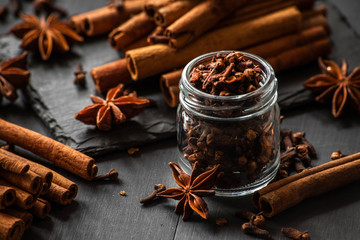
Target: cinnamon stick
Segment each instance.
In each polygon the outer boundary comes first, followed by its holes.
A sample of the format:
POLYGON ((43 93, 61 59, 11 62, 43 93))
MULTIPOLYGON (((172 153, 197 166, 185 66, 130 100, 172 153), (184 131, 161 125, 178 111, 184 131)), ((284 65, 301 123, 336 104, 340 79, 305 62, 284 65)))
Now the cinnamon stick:
POLYGON ((298 33, 287 35, 256 46, 243 50, 246 52, 252 53, 266 59, 277 55, 285 51, 290 50, 299 46, 302 46, 327 37, 327 33, 322 26, 316 26, 309 29, 306 29, 298 33))
POLYGON ((153 17, 156 11, 161 8, 167 5, 172 2, 174 1, 172 0, 148 0, 145 5, 144 8, 144 9, 146 13, 149 17, 153 17))
POLYGON ((116 49, 116 50, 123 49, 129 45, 133 42, 148 34, 155 28, 155 24, 152 18, 149 17, 144 11, 127 20, 127 21, 111 31, 109 35, 109 41, 112 47, 116 49))
POLYGON ((9 183, 4 180, 0 179, 0 186, 4 186, 9 187, 14 189, 16 197, 15 198, 15 205, 20 208, 23 209, 28 209, 32 207, 35 203, 36 199, 36 197, 29 193, 9 183))
POLYGON ((69 190, 66 189, 54 183, 51 184, 49 191, 43 197, 50 201, 62 205, 66 205, 71 203, 71 200, 69 200, 69 190))
MULTIPOLYGON (((78 191, 78 187, 77 184, 61 175, 60 174, 53 171, 52 171, 54 176, 53 180, 52 185, 56 184, 56 185, 65 189, 69 192, 68 193, 65 199, 65 204, 69 204, 74 200, 77 195, 78 191)), ((50 196, 54 193, 53 192, 49 194, 50 196)))
POLYGON ((167 5, 156 10, 154 14, 154 22, 159 26, 164 27, 168 26, 195 6, 201 1, 195 0, 183 0, 181 1, 175 1, 167 5))
POLYGON ((182 68, 178 70, 161 75, 160 80, 160 87, 165 100, 169 107, 176 107, 179 103, 179 83, 181 76, 182 72, 182 68))
POLYGON ((165 45, 157 44, 141 48, 131 50, 126 53, 126 57, 129 71, 133 80, 141 79, 177 68, 183 66, 192 59, 202 54, 213 51, 217 51, 223 49, 242 49, 252 45, 258 44, 280 36, 295 32, 301 28, 301 14, 296 8, 291 7, 267 15, 259 18, 217 29, 206 34, 186 47, 181 49, 176 50, 165 45), (239 31, 240 27, 243 30, 239 31))
POLYGON ((1 119, 0 120, 0 139, 12 144, 17 145, 30 151, 37 155, 46 159, 71 172, 87 180, 92 180, 96 176, 98 168, 95 164, 94 159, 50 138, 28 129, 24 128, 1 119))
POLYGON ((31 214, 24 210, 12 208, 7 208, 1 211, 1 212, 23 220, 25 225, 25 230, 29 228, 30 227, 32 223, 33 217, 31 214))
POLYGON ((98 92, 103 93, 121 83, 126 84, 132 82, 132 80, 129 72, 127 68, 127 66, 126 59, 121 59, 96 67, 92 68, 90 72, 91 75, 95 84, 95 86, 98 92))
POLYGON ((16 193, 14 189, 10 187, 2 185, 0 185, 0 209, 4 209, 6 207, 10 206, 15 203, 16 199, 16 193))
POLYGON ((189 11, 165 29, 165 33, 170 39, 169 43, 171 47, 177 48, 181 48, 195 39, 217 24, 219 21, 232 13, 239 7, 244 5, 248 0, 224 0, 222 1, 205 1, 201 3, 194 7, 189 11))
POLYGON ((308 17, 304 18, 303 23, 303 29, 307 29, 312 27, 315 26, 320 26, 324 27, 324 28, 329 35, 331 33, 331 29, 329 24, 325 16, 321 13, 315 11, 313 16, 311 13, 308 17))
POLYGON ((274 57, 268 58, 267 60, 273 68, 275 72, 279 72, 291 68, 309 63, 315 60, 320 56, 324 56, 328 55, 331 51, 331 43, 328 38, 324 38, 308 44, 301 46, 295 48, 284 52, 274 57))
POLYGON ((87 12, 72 16, 69 20, 70 25, 79 33, 83 33, 89 36, 94 36, 109 33, 113 29, 130 17, 131 14, 135 14, 139 12, 143 9, 144 4, 144 0, 136 0, 132 1, 125 1, 123 6, 120 10, 114 7, 107 6, 100 8, 87 12))
POLYGON ((5 149, 0 148, 0 169, 2 168, 7 171, 10 172, 17 174, 22 174, 26 173, 29 169, 30 168, 29 164, 28 164, 13 157, 8 154, 7 155, 8 151, 4 150, 5 149))
POLYGON ((299 203, 307 198, 313 197, 340 187, 360 179, 360 152, 337 160, 326 163, 312 168, 306 169, 301 172, 273 183, 253 194, 253 204, 260 209, 266 217, 271 217, 299 203))
POLYGON ((29 209, 29 212, 35 216, 39 218, 43 219, 47 217, 51 209, 51 206, 49 202, 41 198, 38 198, 35 203, 33 207, 29 209))
POLYGON ((23 220, 4 213, 0 213, 0 239, 9 240, 16 240, 21 239, 25 230, 25 224, 23 220))
POLYGON ((35 194, 39 194, 41 189, 42 189, 43 183, 42 178, 37 174, 30 170, 27 172, 21 175, 16 174, 0 169, 0 178, 1 178, 14 185, 30 193, 35 194))

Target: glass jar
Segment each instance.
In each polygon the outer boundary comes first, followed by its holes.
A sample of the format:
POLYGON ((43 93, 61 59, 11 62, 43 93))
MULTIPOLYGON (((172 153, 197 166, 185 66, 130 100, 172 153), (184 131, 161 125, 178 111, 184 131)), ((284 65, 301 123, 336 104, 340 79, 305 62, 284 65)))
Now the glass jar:
MULTIPOLYGON (((262 78, 259 88, 251 92, 242 95, 224 96, 212 95, 195 88, 189 81, 190 75, 193 68, 211 60, 218 52, 212 52, 198 57, 189 62, 183 70, 179 86, 180 90, 179 98, 180 102, 177 112, 177 138, 179 154, 179 164, 187 173, 191 173, 192 165, 197 161, 203 170, 208 170, 220 163, 217 182, 214 188, 217 196, 242 196, 250 194, 268 184, 276 175, 279 165, 280 150, 279 137, 279 108, 277 102, 277 81, 273 69, 264 59, 249 53, 243 53, 245 58, 254 62, 261 70, 262 78)), ((234 51, 221 51, 221 53, 227 54, 234 51)))

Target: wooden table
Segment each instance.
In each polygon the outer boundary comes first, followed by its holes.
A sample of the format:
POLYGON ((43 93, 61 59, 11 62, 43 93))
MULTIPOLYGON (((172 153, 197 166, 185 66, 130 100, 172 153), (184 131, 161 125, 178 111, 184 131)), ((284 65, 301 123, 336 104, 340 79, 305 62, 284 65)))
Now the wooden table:
MULTIPOLYGON (((177 202, 171 199, 164 199, 148 206, 142 206, 138 201, 151 192, 155 183, 162 183, 169 187, 175 187, 167 162, 177 161, 176 136, 166 140, 142 146, 140 152, 131 156, 126 152, 117 152, 96 158, 97 165, 104 171, 115 167, 119 172, 119 182, 88 182, 60 169, 54 169, 79 184, 79 192, 75 202, 65 207, 53 205, 50 215, 44 220, 35 219, 30 229, 25 232, 23 239, 74 239, 78 240, 99 239, 210 239, 255 239, 254 237, 243 234, 240 228, 243 221, 234 216, 234 212, 241 209, 249 209, 254 210, 248 197, 240 198, 225 198, 215 197, 206 199, 211 216, 207 221, 194 214, 186 223, 173 212, 177 202), (228 220, 228 225, 220 227, 215 224, 216 219, 222 217, 228 220), (118 193, 123 189, 128 195, 122 196, 118 193)), ((360 180, 339 189, 308 200, 266 221, 266 227, 276 239, 286 239, 279 230, 284 226, 291 226, 301 230, 309 230, 312 239, 336 240, 340 239, 353 240, 360 238, 360 180)), ((312 142, 318 152, 319 158, 313 161, 314 166, 328 161, 331 153, 339 148, 344 153, 354 153, 360 151, 360 116, 349 112, 337 120, 330 115, 330 106, 315 104, 306 105, 284 112, 285 118, 281 126, 282 129, 289 129, 306 132, 308 140, 312 142)), ((334 51, 329 57, 340 63, 341 57, 348 58, 351 69, 360 64, 360 39, 345 22, 336 8, 330 2, 325 2, 328 8, 329 19, 333 32, 331 38, 334 43, 334 51), (352 37, 351 44, 340 44, 350 37, 352 37)), ((0 117, 12 122, 49 136, 51 135, 22 97, 14 104, 3 103, 0 109, 0 117)), ((278 74, 280 94, 302 88, 300 84, 310 76, 319 72, 316 63, 278 74)), ((102 6, 105 1, 87 1, 73 0, 64 2, 62 6, 73 13, 102 6)), ((359 12, 360 4, 353 0, 353 12, 359 12)), ((23 152, 31 158, 37 158, 28 153, 23 152)), ((346 5, 352 1, 344 1, 346 5)), ((5 27, 1 26, 2 34, 5 27)))

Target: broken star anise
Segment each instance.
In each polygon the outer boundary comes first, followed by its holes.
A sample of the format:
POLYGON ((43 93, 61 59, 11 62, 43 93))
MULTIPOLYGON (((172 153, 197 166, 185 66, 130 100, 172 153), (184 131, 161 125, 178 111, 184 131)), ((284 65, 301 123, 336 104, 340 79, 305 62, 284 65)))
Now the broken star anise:
POLYGON ((72 30, 66 22, 59 21, 58 16, 54 14, 50 14, 46 21, 44 17, 39 20, 36 16, 32 15, 24 15, 20 15, 24 22, 18 24, 12 27, 9 31, 19 38, 23 38, 20 47, 32 51, 39 51, 43 60, 48 60, 50 56, 53 51, 62 52, 66 52, 70 50, 69 44, 76 42, 82 42, 83 38, 77 34, 74 30, 72 30))
POLYGON ((75 116, 76 119, 86 124, 96 125, 98 129, 102 130, 107 131, 111 129, 113 125, 116 125, 126 121, 138 114, 146 107, 150 105, 150 100, 144 98, 140 98, 136 96, 136 92, 130 92, 124 88, 124 84, 119 84, 118 86, 111 89, 108 92, 105 100, 97 96, 91 95, 90 98, 94 104, 88 106, 83 109, 78 113, 75 116))
POLYGON ((325 103, 332 98, 332 115, 336 118, 342 114, 342 113, 347 103, 359 113, 360 113, 360 67, 356 67, 351 74, 347 75, 348 65, 344 59, 340 68, 334 61, 328 60, 324 60, 320 57, 318 61, 322 73, 311 78, 303 83, 303 86, 310 89, 315 93, 321 93, 315 98, 317 102, 325 103))
POLYGON ((217 165, 212 169, 202 173, 199 168, 197 162, 195 162, 192 172, 190 176, 183 171, 176 163, 171 162, 169 163, 175 182, 181 187, 170 188, 157 194, 157 196, 171 198, 175 199, 179 201, 175 209, 176 214, 183 213, 182 219, 185 220, 192 214, 193 210, 203 218, 206 219, 209 217, 209 213, 206 202, 201 197, 212 196, 215 194, 215 190, 210 190, 210 188, 214 187, 217 175, 217 171, 220 165, 217 165))
POLYGON ((27 51, 18 56, 13 58, 7 61, 2 61, 0 64, 0 103, 3 96, 11 101, 15 101, 17 98, 16 88, 25 88, 29 81, 30 73, 27 69, 27 51))

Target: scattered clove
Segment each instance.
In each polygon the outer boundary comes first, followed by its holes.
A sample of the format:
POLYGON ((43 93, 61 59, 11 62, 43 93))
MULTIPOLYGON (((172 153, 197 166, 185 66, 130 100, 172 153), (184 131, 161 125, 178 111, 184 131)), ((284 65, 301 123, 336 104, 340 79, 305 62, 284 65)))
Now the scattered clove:
POLYGON ((94 178, 94 180, 103 180, 108 179, 114 181, 116 181, 118 177, 118 173, 113 167, 109 172, 102 175, 100 175, 94 178))
POLYGON ((156 199, 160 198, 157 194, 165 190, 166 190, 166 189, 165 185, 161 184, 156 184, 154 187, 154 191, 148 196, 143 199, 140 200, 141 205, 142 204, 146 204, 150 203, 156 199))
POLYGON ((67 16, 67 11, 64 9, 60 7, 55 5, 52 0, 35 0, 33 4, 34 10, 36 14, 39 14, 40 12, 44 12, 48 15, 49 15, 54 12, 59 14, 62 18, 63 17, 67 16))
POLYGON ((84 71, 81 63, 79 63, 79 65, 78 63, 74 72, 75 77, 74 80, 74 84, 78 84, 79 85, 84 86, 86 82, 85 75, 86 77, 86 71, 84 71))
POLYGON ((126 196, 127 195, 126 191, 123 190, 118 193, 122 196, 126 196))
POLYGON ((331 158, 332 160, 336 160, 346 156, 348 155, 342 154, 340 150, 338 150, 336 151, 331 154, 331 158))
POLYGON ((283 227, 281 230, 284 235, 290 238, 297 240, 309 240, 311 239, 309 234, 308 231, 306 231, 302 232, 294 228, 290 227, 283 227))
POLYGON ((265 224, 265 219, 262 213, 263 212, 260 212, 256 214, 250 211, 242 210, 235 212, 235 216, 236 216, 243 219, 250 221, 255 225, 259 227, 264 226, 265 224))
POLYGON ((311 157, 316 158, 317 156, 317 155, 316 151, 314 147, 305 137, 305 132, 297 132, 292 135, 292 139, 295 144, 303 144, 308 147, 309 154, 311 157))
POLYGON ((133 148, 128 149, 127 151, 129 155, 133 155, 141 149, 137 148, 131 147, 133 148))
POLYGON ((228 222, 229 221, 225 218, 219 218, 217 219, 216 220, 216 225, 221 226, 223 226, 227 224, 228 222))
POLYGON ((260 228, 254 224, 250 221, 251 222, 247 222, 243 224, 242 224, 241 228, 244 233, 253 235, 260 238, 267 239, 272 239, 272 237, 268 231, 264 229, 260 228))
POLYGON ((293 146, 292 137, 292 131, 290 130, 284 130, 280 131, 280 132, 282 147, 283 149, 287 150, 287 149, 292 147, 293 146))

